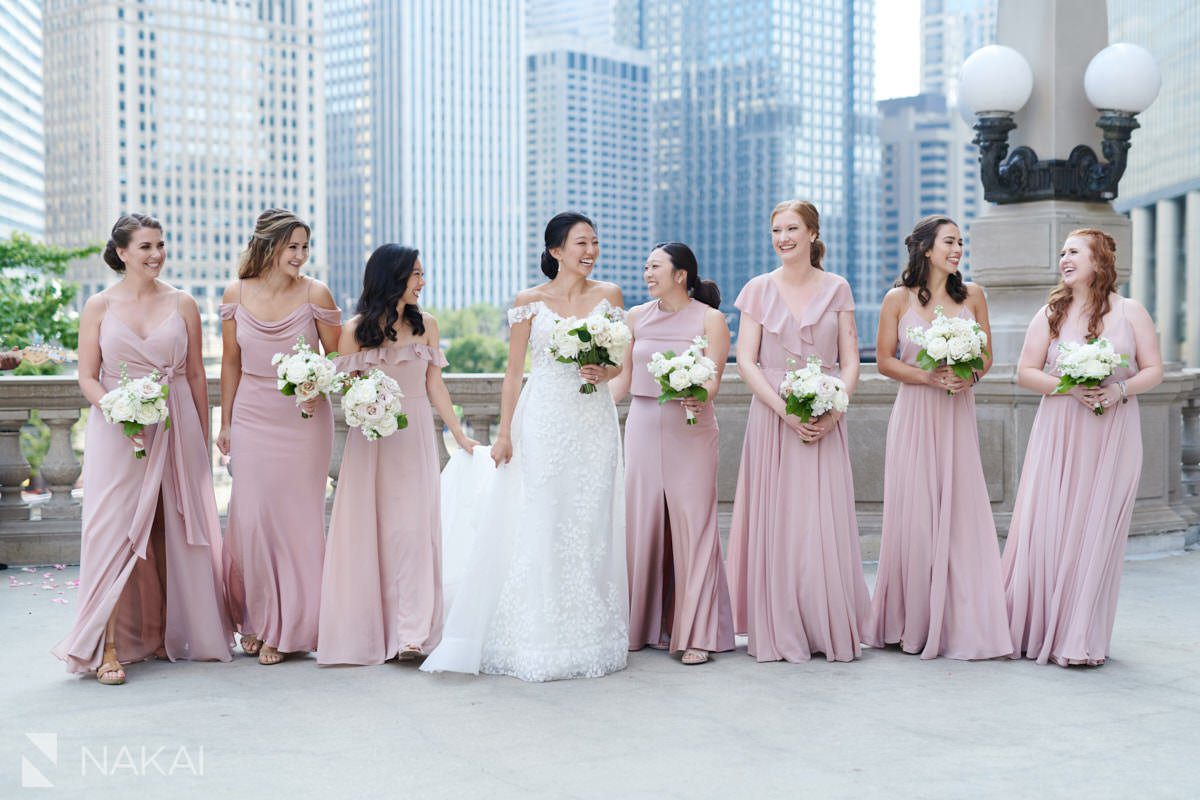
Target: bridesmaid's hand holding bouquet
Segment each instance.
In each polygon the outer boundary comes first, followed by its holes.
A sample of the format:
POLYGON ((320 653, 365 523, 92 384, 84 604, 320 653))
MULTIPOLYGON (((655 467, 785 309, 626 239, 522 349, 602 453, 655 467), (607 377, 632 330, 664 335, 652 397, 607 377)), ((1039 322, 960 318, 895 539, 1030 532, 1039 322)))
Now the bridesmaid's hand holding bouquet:
MULTIPOLYGON (((1101 337, 1090 340, 1086 343, 1068 342, 1059 344, 1055 370, 1061 375, 1054 393, 1058 394, 1069 393, 1076 386, 1092 389, 1100 386, 1103 380, 1111 376, 1117 367, 1128 367, 1128 357, 1123 354, 1117 354, 1107 339, 1101 337)), ((1105 411, 1099 403, 1092 403, 1093 414, 1102 415, 1105 411)))
POLYGON ((134 458, 141 459, 147 455, 141 437, 146 426, 161 423, 165 431, 171 425, 166 402, 169 392, 169 386, 159 382, 161 375, 155 371, 142 378, 130 379, 127 374, 126 363, 121 363, 119 385, 100 399, 99 406, 107 423, 123 425, 123 433, 134 441, 134 458))
MULTIPOLYGON (((842 413, 848 408, 849 396, 844 383, 840 378, 826 374, 821 370, 822 362, 819 357, 810 356, 805 367, 788 371, 785 375, 780 387, 780 392, 785 401, 787 414, 799 417, 802 422, 807 424, 831 411, 842 413)), ((804 438, 805 443, 812 441, 804 438)))
POLYGON ((304 337, 300 335, 290 354, 277 352, 270 362, 277 367, 278 389, 286 396, 295 397, 296 405, 301 407, 301 418, 310 418, 312 405, 321 395, 327 396, 331 392, 340 390, 346 379, 345 375, 336 371, 332 359, 337 353, 322 356, 314 352, 307 344, 304 337))
MULTIPOLYGON (((558 320, 550 337, 549 353, 559 362, 579 365, 620 366, 633 337, 627 325, 614 314, 604 314, 596 313, 582 320, 572 317, 558 320)), ((593 383, 583 383, 578 392, 589 395, 597 390, 593 383)))
MULTIPOLYGON (((676 355, 672 350, 653 353, 646 367, 657 380, 663 391, 658 398, 660 406, 670 400, 693 398, 702 403, 708 401, 708 390, 703 385, 716 375, 716 365, 703 353, 708 341, 703 337, 697 337, 690 348, 680 355, 676 355)), ((685 407, 687 425, 696 425, 696 416, 691 410, 685 407)))
MULTIPOLYGON (((960 317, 946 317, 940 305, 935 310, 935 318, 928 328, 914 326, 907 329, 906 334, 910 341, 921 346, 917 359, 917 365, 930 372, 946 365, 960 380, 971 382, 975 372, 984 369, 984 359, 987 355, 987 335, 977 322, 960 317)), ((955 394, 948 389, 947 394, 955 394)))
POLYGON ((372 441, 389 436, 408 425, 407 416, 402 412, 401 401, 403 395, 397 381, 379 369, 375 369, 364 375, 348 379, 348 385, 341 402, 347 426, 359 428, 366 439, 372 441))

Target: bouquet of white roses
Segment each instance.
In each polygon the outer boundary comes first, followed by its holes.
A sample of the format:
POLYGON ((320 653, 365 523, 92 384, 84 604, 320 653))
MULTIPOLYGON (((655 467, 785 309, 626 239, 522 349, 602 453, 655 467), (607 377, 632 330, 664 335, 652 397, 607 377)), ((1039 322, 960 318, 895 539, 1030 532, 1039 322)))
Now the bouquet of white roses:
POLYGON ((397 381, 379 369, 374 369, 365 375, 350 378, 341 403, 347 426, 360 428, 365 438, 370 441, 389 436, 399 430, 407 427, 408 421, 401 408, 402 393, 397 381))
MULTIPOLYGON (((277 366, 277 385, 282 394, 295 397, 296 405, 315 399, 321 395, 340 390, 345 380, 345 375, 336 371, 332 358, 336 353, 324 356, 313 351, 301 335, 290 353, 276 353, 272 358, 271 364, 277 366)), ((302 411, 302 418, 308 418, 312 416, 302 411)))
MULTIPOLYGON (((670 350, 653 353, 647 365, 648 370, 657 380, 662 390, 658 400, 660 405, 670 400, 694 398, 701 402, 708 401, 708 390, 702 385, 716 376, 716 367, 713 361, 702 353, 708 342, 703 336, 693 339, 693 345, 680 356, 670 350)), ((689 409, 685 409, 687 425, 696 425, 696 415, 689 409)))
MULTIPOLYGON (((614 314, 594 314, 582 320, 572 317, 558 320, 550 336, 549 353, 560 362, 580 365, 620 366, 633 337, 627 325, 614 314)), ((583 394, 595 393, 596 388, 593 384, 583 383, 578 391, 583 394)))
POLYGON ((819 357, 809 356, 806 366, 800 369, 794 369, 786 373, 780 387, 781 396, 786 400, 786 413, 797 416, 806 423, 832 410, 843 412, 848 408, 849 398, 844 382, 840 378, 826 374, 821 370, 822 362, 819 357))
MULTIPOLYGON (((164 431, 170 427, 170 419, 166 401, 170 388, 159 381, 161 376, 156 371, 137 379, 130 379, 127 374, 126 365, 121 363, 119 385, 100 399, 99 406, 107 423, 123 425, 124 436, 132 437, 141 434, 148 425, 162 423, 164 431)), ((134 443, 134 457, 140 459, 146 456, 145 447, 134 443)))
POLYGON ((983 369, 986 355, 987 335, 976 321, 958 317, 946 317, 940 305, 935 310, 935 318, 928 328, 909 327, 906 332, 909 340, 922 347, 917 356, 917 365, 930 372, 943 365, 949 366, 956 376, 963 380, 971 380, 975 371, 983 369))
MULTIPOLYGON (((1054 393, 1067 393, 1076 385, 1092 388, 1099 386, 1103 380, 1111 376, 1116 368, 1128 366, 1128 356, 1116 353, 1108 340, 1101 337, 1092 339, 1085 343, 1070 342, 1058 344, 1059 352, 1055 367, 1061 376, 1054 393)), ((1104 409, 1097 405, 1092 411, 1097 415, 1103 415, 1104 409)))

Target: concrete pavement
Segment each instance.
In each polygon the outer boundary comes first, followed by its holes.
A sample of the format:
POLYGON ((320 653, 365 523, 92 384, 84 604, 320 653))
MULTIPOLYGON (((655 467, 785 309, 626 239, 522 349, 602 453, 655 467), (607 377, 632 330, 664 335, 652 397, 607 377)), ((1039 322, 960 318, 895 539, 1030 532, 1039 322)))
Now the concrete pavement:
POLYGON ((1127 562, 1110 663, 1099 669, 1042 667, 1029 662, 925 662, 894 650, 869 651, 854 664, 757 664, 740 650, 700 667, 685 667, 659 651, 632 653, 626 671, 601 679, 530 685, 509 678, 425 675, 410 665, 319 669, 309 657, 266 668, 241 655, 231 664, 145 663, 128 668, 129 684, 115 688, 68 676, 48 651, 68 628, 75 608, 68 582, 78 569, 0 572, 0 628, 4 678, 0 682, 0 798, 85 795, 115 799, 162 791, 168 797, 484 797, 560 798, 743 797, 1200 797, 1200 551, 1161 559, 1127 562), (54 789, 21 789, 23 765, 27 783, 43 777, 54 789))

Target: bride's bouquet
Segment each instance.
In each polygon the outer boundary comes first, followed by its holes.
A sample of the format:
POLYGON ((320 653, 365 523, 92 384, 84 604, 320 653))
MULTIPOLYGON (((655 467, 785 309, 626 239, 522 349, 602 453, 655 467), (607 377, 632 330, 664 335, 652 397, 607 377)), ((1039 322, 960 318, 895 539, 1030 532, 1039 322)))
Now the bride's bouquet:
POLYGON ((935 310, 935 318, 928 328, 914 326, 907 329, 906 334, 910 341, 921 346, 917 359, 917 365, 926 371, 933 371, 943 365, 949 366, 956 376, 963 380, 971 380, 975 371, 983 370, 986 353, 987 335, 976 321, 958 317, 946 317, 940 305, 935 310))
MULTIPOLYGON (((1090 340, 1086 343, 1068 342, 1059 344, 1055 368, 1061 376, 1054 393, 1067 393, 1076 385, 1092 388, 1100 386, 1103 380, 1111 376, 1117 367, 1128 367, 1128 359, 1126 355, 1116 353, 1107 338, 1099 337, 1090 340)), ((1093 413, 1101 416, 1105 411, 1101 406, 1094 406, 1093 413)))
MULTIPOLYGON (((156 371, 142 378, 130 379, 127 374, 126 363, 121 363, 119 385, 100 399, 99 406, 107 423, 123 425, 124 436, 133 437, 141 434, 148 425, 162 423, 164 431, 170 427, 170 419, 166 401, 170 388, 159 381, 161 376, 156 371)), ((134 443, 134 457, 140 459, 146 456, 144 446, 134 443)))
MULTIPOLYGON (((332 360, 333 354, 323 356, 313 351, 307 344, 304 337, 300 335, 290 353, 276 353, 270 362, 277 367, 277 387, 283 395, 293 397, 298 405, 340 389, 346 377, 337 371, 332 360)), ((302 417, 308 419, 311 415, 302 411, 302 417)))
MULTIPOLYGON (((647 365, 648 370, 656 379, 663 390, 658 399, 660 405, 670 400, 694 398, 701 402, 708 401, 708 391, 703 385, 716 375, 716 365, 703 353, 708 341, 703 337, 697 337, 683 354, 677 355, 671 350, 653 353, 647 365)), ((689 409, 685 409, 687 425, 696 425, 696 415, 689 409)))
MULTIPOLYGON (((613 314, 594 314, 581 320, 573 317, 557 320, 550 337, 549 354, 559 362, 580 365, 620 366, 632 339, 632 335, 627 325, 613 314)), ((596 392, 595 385, 584 382, 578 391, 584 395, 596 392)))
POLYGON ((402 392, 397 381, 379 369, 375 369, 364 375, 350 378, 341 402, 343 413, 348 426, 359 428, 366 439, 372 441, 389 436, 408 425, 408 420, 401 407, 402 392))
POLYGON ((786 403, 786 413, 800 417, 803 422, 807 423, 832 410, 843 412, 848 408, 849 398, 844 382, 840 378, 826 374, 821 370, 822 362, 819 357, 809 356, 805 367, 788 371, 785 375, 780 387, 780 392, 786 403))

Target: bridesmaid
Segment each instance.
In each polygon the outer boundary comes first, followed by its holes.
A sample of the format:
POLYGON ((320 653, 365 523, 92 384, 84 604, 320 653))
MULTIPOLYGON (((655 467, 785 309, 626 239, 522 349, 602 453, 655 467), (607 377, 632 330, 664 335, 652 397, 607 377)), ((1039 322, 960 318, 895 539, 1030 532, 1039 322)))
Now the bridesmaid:
POLYGON ((1142 445, 1137 396, 1161 383, 1163 370, 1157 335, 1151 317, 1139 303, 1116 294, 1115 240, 1098 229, 1079 229, 1067 236, 1059 261, 1060 281, 1028 328, 1018 366, 1018 384, 1044 395, 1032 426, 1003 559, 1003 573, 1014 657, 1024 656, 1044 663, 1101 665, 1106 660, 1113 626, 1123 557, 1141 469, 1142 445), (1130 362, 1093 390, 1075 386, 1069 396, 1053 394, 1058 381, 1052 370, 1059 342, 1079 342, 1103 336, 1130 362))
POLYGON ((327 541, 321 592, 318 663, 372 665, 397 657, 402 661, 422 657, 440 642, 443 615, 441 565, 440 468, 431 403, 463 449, 470 453, 478 443, 463 433, 441 374, 447 362, 440 349, 436 319, 418 308, 419 294, 426 282, 417 249, 387 243, 374 251, 367 263, 356 315, 343 328, 340 344, 339 370, 363 374, 377 368, 398 381, 409 426, 375 442, 368 441, 357 428, 348 430, 327 541))
POLYGON ((226 611, 221 569, 221 541, 209 455, 207 387, 201 352, 201 320, 195 300, 159 279, 166 257, 161 224, 151 216, 133 213, 116 220, 102 257, 123 279, 87 300, 79 320, 79 387, 91 406, 85 441, 79 611, 73 630, 52 651, 75 673, 95 671, 101 684, 122 684, 126 679, 121 664, 152 658, 230 661, 233 635, 226 611), (117 386, 122 368, 134 379, 157 371, 170 389, 167 399, 171 427, 149 426, 137 438, 147 455, 138 460, 120 425, 107 423, 98 407, 101 397, 117 386))
POLYGON ((225 569, 231 607, 244 651, 266 665, 280 663, 286 653, 316 650, 324 535, 324 506, 334 425, 329 402, 322 397, 303 406, 311 418, 304 419, 293 398, 283 396, 276 386, 276 368, 270 364, 273 354, 290 351, 301 334, 312 348, 334 352, 340 333, 340 314, 326 285, 299 273, 309 256, 310 227, 288 210, 270 209, 262 213, 239 266, 239 277, 226 288, 220 313, 223 323, 223 351, 221 376, 222 426, 217 442, 220 452, 231 456, 233 483, 227 523, 225 569))
POLYGON ((747 283, 734 304, 742 312, 736 352, 740 374, 753 393, 742 452, 728 550, 735 631, 749 635, 748 653, 761 661, 805 661, 819 651, 829 660, 850 661, 860 655, 861 633, 869 618, 870 600, 862 568, 846 429, 839 413, 832 411, 807 424, 787 413, 778 389, 790 360, 802 365, 810 355, 820 357, 828 372, 839 375, 852 395, 860 372, 851 288, 842 277, 823 271, 824 244, 819 238, 819 213, 811 203, 795 200, 780 203, 771 214, 772 242, 782 266, 747 283))
POLYGON ((991 366, 990 356, 972 380, 962 380, 946 365, 930 372, 915 365, 920 346, 906 337, 909 327, 926 327, 932 320, 932 310, 940 307, 946 316, 975 320, 991 340, 987 304, 981 287, 964 282, 958 268, 963 250, 960 228, 949 217, 934 215, 920 220, 905 241, 910 259, 900 279, 883 301, 877 338, 878 372, 900 383, 887 431, 882 540, 871 622, 863 640, 874 648, 899 643, 903 650, 929 660, 941 655, 957 659, 984 659, 1011 654, 1000 569, 1000 555, 979 451, 973 385, 991 366))
POLYGON ((657 245, 648 258, 643 274, 652 300, 631 310, 626 317, 634 336, 631 355, 613 389, 616 400, 631 390, 633 395, 625 427, 627 561, 630 604, 630 650, 649 646, 683 652, 682 663, 691 665, 708 662, 710 652, 735 649, 729 594, 721 558, 717 513, 718 426, 712 403, 718 391, 730 344, 730 333, 720 307, 720 293, 715 283, 699 279, 696 257, 687 245, 672 242, 657 245), (685 352, 699 335, 708 338, 706 353, 717 365, 716 376, 707 383, 708 403, 692 399, 660 405, 657 400, 662 388, 646 368, 653 353, 662 351, 685 352), (686 425, 685 407, 696 414, 696 425, 686 425))

